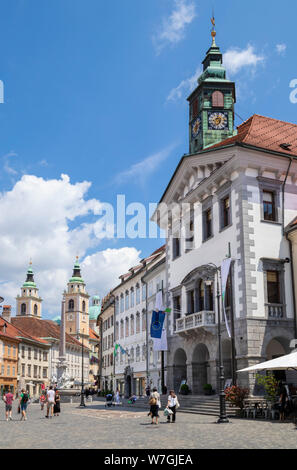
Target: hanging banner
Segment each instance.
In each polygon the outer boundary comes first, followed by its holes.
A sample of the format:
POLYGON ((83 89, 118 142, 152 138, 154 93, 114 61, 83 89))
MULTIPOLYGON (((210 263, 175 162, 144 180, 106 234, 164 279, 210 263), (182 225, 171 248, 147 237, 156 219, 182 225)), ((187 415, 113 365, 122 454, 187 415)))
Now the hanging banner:
POLYGON ((160 338, 161 340, 163 326, 165 318, 165 313, 160 311, 160 312, 153 311, 152 313, 151 330, 150 329, 151 338, 160 338))
POLYGON ((153 350, 156 351, 167 351, 168 349, 167 339, 167 335, 166 328, 163 328, 162 330, 162 334, 160 339, 158 338, 153 338, 153 350))
POLYGON ((228 334, 228 335, 231 339, 231 334, 225 308, 225 298, 227 282, 232 260, 231 258, 224 259, 221 265, 221 278, 222 298, 222 303, 225 321, 226 327, 228 334))

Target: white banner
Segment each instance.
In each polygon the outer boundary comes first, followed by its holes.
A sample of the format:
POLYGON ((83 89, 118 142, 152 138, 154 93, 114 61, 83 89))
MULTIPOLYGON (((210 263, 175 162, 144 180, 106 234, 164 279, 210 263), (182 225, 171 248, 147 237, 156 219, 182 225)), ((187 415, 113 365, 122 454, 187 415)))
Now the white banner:
POLYGON ((158 338, 154 338, 153 341, 154 342, 153 346, 153 350, 156 351, 166 351, 168 350, 167 337, 167 333, 165 328, 163 328, 162 331, 162 335, 160 339, 158 338))
POLYGON ((232 260, 233 259, 229 258, 224 260, 223 261, 221 265, 221 277, 222 299, 222 303, 225 321, 226 327, 228 334, 228 335, 231 339, 231 334, 226 314, 225 305, 225 299, 226 287, 231 264, 232 260))

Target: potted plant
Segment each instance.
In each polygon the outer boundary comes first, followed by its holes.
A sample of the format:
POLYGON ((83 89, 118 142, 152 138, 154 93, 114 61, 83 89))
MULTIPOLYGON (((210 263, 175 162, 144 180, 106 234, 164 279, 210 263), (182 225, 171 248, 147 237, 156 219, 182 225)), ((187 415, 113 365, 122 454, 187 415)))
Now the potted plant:
POLYGON ((263 386, 265 390, 265 396, 266 400, 272 404, 274 404, 277 400, 278 390, 278 386, 279 388, 278 382, 274 376, 271 372, 268 372, 265 376, 258 374, 256 375, 256 379, 258 384, 263 386))
POLYGON ((212 387, 212 385, 210 384, 206 384, 203 386, 204 394, 207 395, 211 395, 213 390, 212 387))
POLYGON ((187 395, 189 392, 189 388, 187 384, 182 384, 180 389, 180 393, 183 395, 187 395))
POLYGON ((224 392, 225 392, 225 398, 226 402, 228 402, 233 406, 239 408, 238 412, 237 414, 241 416, 243 413, 244 404, 244 400, 249 397, 249 389, 239 387, 239 386, 234 385, 226 388, 224 392))

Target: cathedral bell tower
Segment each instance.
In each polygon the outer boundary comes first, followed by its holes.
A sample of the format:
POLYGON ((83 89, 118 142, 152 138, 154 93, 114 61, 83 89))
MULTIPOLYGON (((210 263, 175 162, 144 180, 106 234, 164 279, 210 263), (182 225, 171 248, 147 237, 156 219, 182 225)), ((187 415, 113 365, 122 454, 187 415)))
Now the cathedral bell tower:
POLYGON ((189 154, 198 152, 216 143, 235 135, 234 128, 234 105, 236 101, 235 88, 235 83, 226 78, 226 71, 222 64, 223 62, 223 57, 221 52, 215 41, 216 35, 214 18, 212 18, 212 44, 206 54, 203 64, 203 72, 198 79, 198 87, 191 94, 188 98, 189 104, 189 154))
POLYGON ((66 333, 73 336, 77 339, 77 336, 84 339, 84 344, 87 348, 89 345, 89 296, 86 292, 84 281, 81 276, 80 266, 77 257, 74 265, 73 274, 67 285, 67 291, 64 291, 65 307, 65 321, 66 333))
POLYGON ((25 316, 41 318, 42 314, 42 300, 39 296, 38 289, 34 280, 34 274, 32 268, 32 262, 30 261, 29 267, 27 271, 27 275, 26 280, 21 288, 21 294, 17 296, 16 300, 17 302, 17 310, 16 312, 17 316, 25 316))

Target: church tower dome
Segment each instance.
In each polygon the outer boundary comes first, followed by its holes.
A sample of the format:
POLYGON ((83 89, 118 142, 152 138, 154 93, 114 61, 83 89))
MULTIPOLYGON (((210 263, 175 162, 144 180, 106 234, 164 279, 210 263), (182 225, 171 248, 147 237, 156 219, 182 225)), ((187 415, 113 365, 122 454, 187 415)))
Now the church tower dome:
POLYGON ((226 78, 226 70, 223 66, 223 56, 216 42, 215 20, 213 16, 212 21, 213 28, 211 32, 212 40, 212 45, 208 50, 203 61, 203 71, 198 80, 198 85, 188 98, 189 106, 189 152, 192 154, 200 151, 235 134, 234 127, 234 105, 236 101, 235 84, 226 78))
POLYGON ((42 300, 39 296, 37 286, 34 280, 34 273, 32 267, 32 263, 30 260, 29 266, 27 272, 26 279, 21 288, 21 293, 16 297, 17 303, 17 311, 16 309, 17 316, 25 316, 36 317, 41 318, 42 314, 42 300))
POLYGON ((86 291, 86 286, 81 274, 81 269, 78 258, 76 257, 72 275, 67 285, 67 290, 64 291, 65 305, 65 318, 66 332, 76 338, 79 336, 84 338, 87 343, 89 336, 89 295, 86 291))

